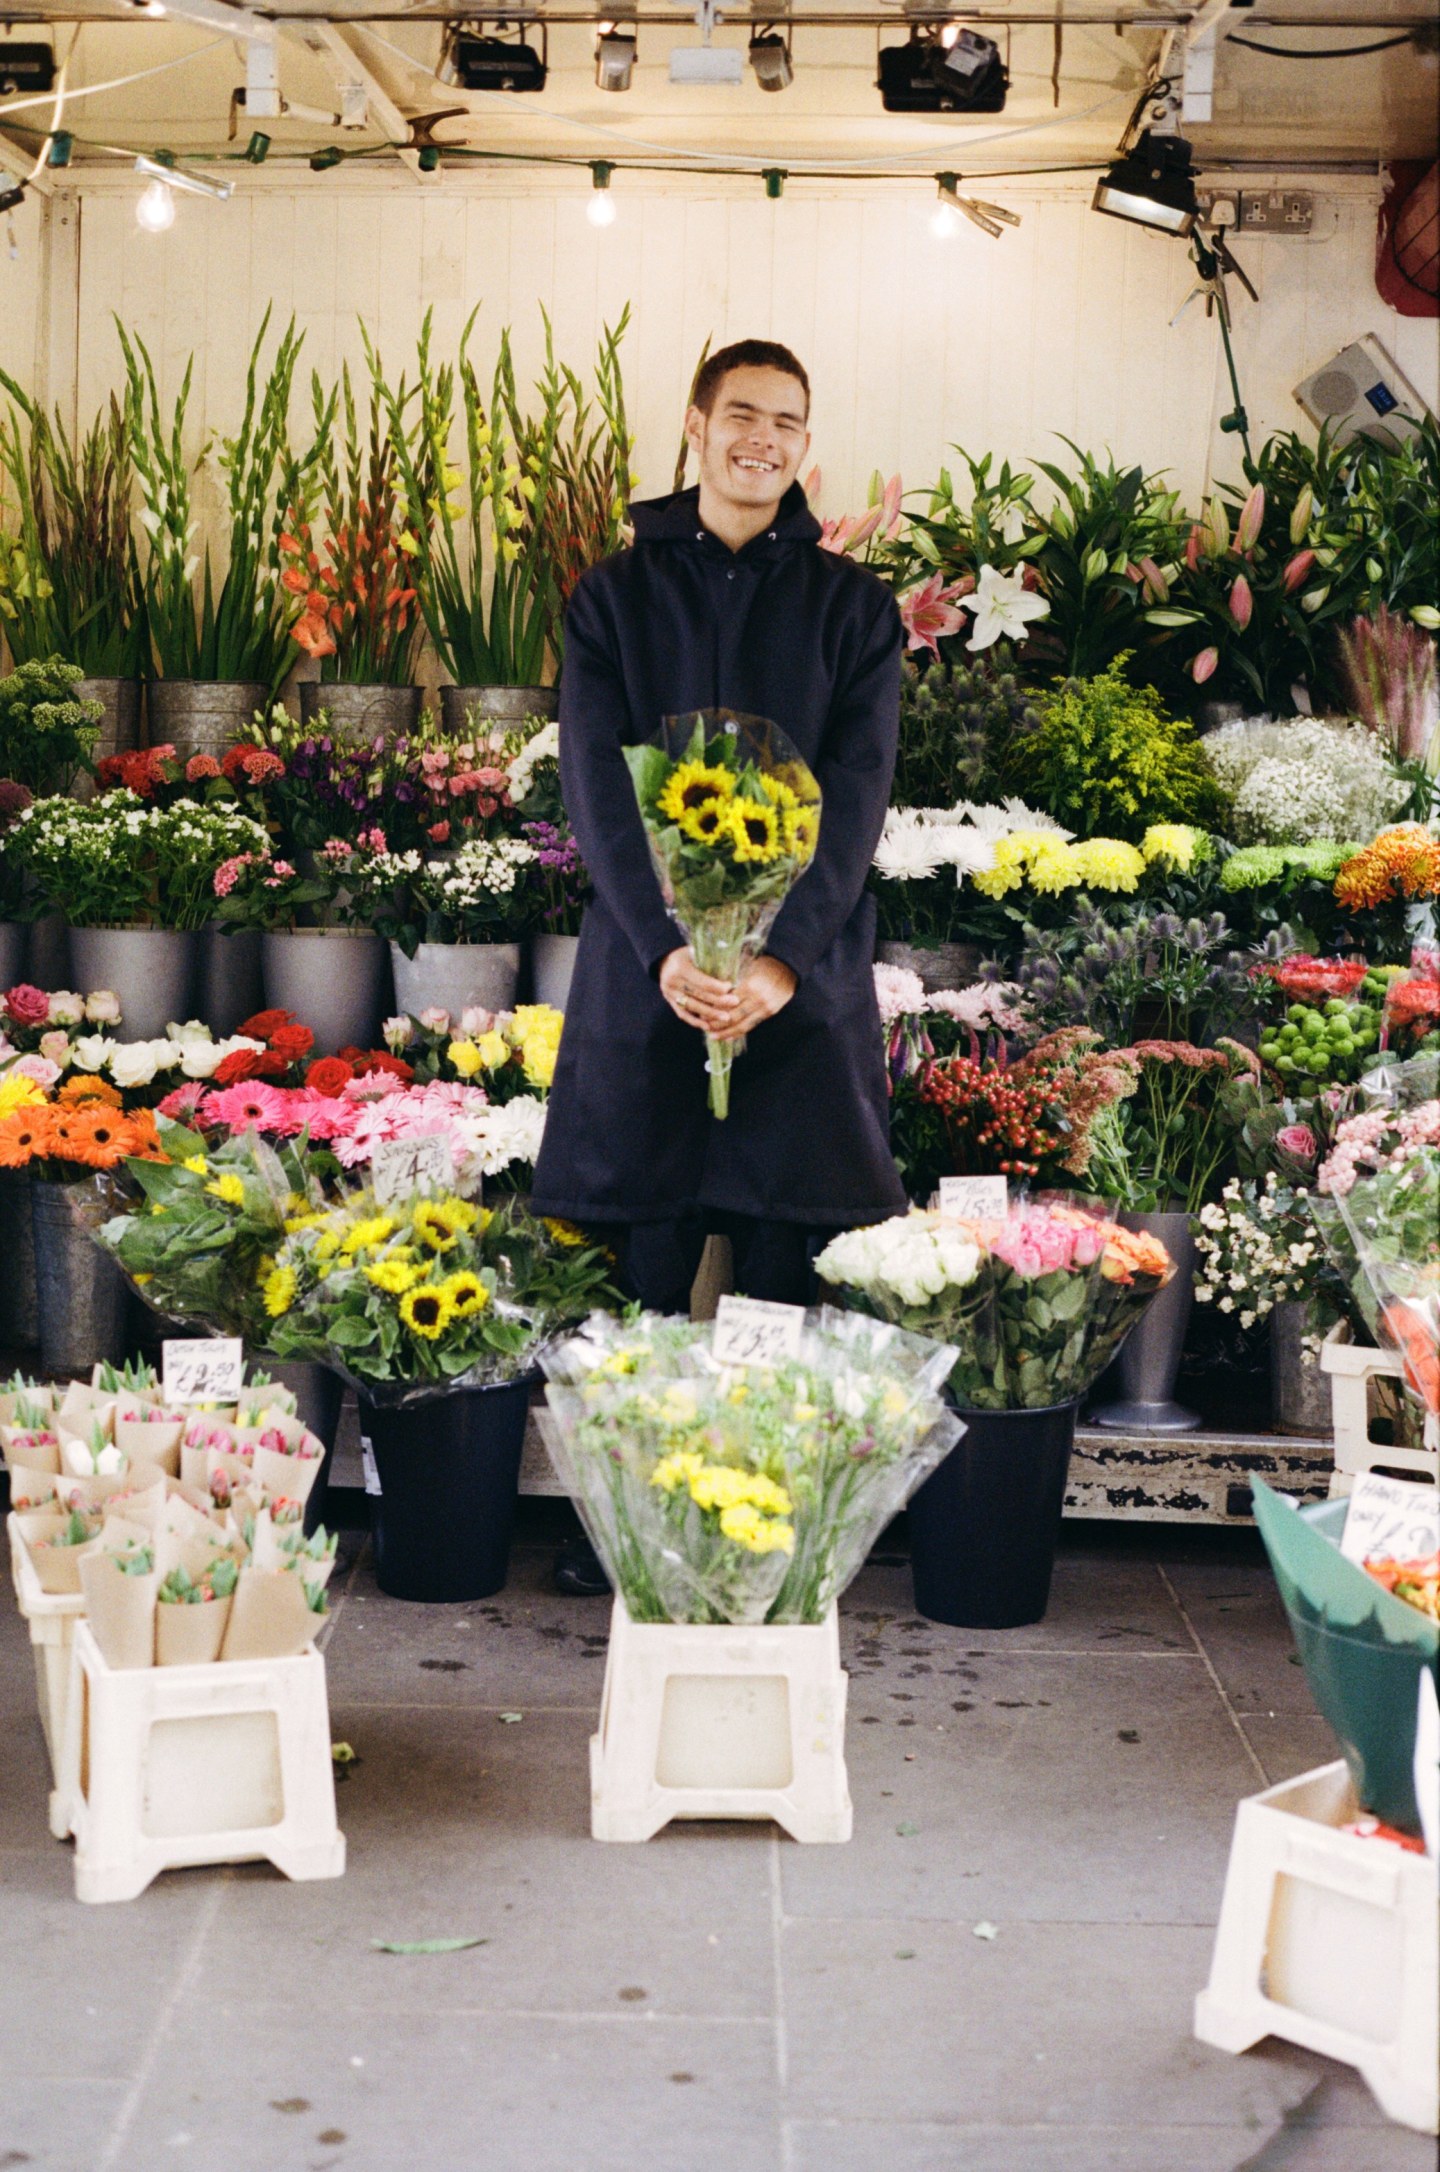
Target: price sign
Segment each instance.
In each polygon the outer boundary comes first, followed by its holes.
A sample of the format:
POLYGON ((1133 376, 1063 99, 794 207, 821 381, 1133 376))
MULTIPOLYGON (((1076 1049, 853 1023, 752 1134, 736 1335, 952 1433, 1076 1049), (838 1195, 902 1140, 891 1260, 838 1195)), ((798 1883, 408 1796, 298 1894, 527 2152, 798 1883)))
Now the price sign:
POLYGON ((803 1307, 728 1295, 719 1298, 711 1352, 721 1364, 771 1366, 798 1355, 805 1318, 803 1307))
POLYGON ((1375 1473, 1364 1473, 1355 1482, 1341 1542, 1341 1552, 1355 1563, 1377 1558, 1410 1561, 1429 1556, 1440 1550, 1440 1494, 1435 1486, 1384 1477, 1375 1473))
POLYGON ((454 1187, 454 1162, 448 1138, 436 1133, 377 1143, 371 1161, 372 1183, 378 1205, 387 1206, 421 1193, 429 1194, 454 1187))
POLYGON ((240 1338, 217 1337, 163 1341, 162 1348, 162 1395, 166 1404, 233 1403, 239 1400, 243 1381, 243 1345, 240 1338))
POLYGON ((382 1490, 378 1469, 371 1441, 362 1435, 361 1445, 364 1480, 364 1491, 367 1496, 380 1497, 382 1490))
POLYGON ((942 1215, 971 1220, 1003 1220, 1009 1211, 1008 1180, 1002 1175, 995 1176, 945 1177, 940 1178, 938 1205, 942 1215))

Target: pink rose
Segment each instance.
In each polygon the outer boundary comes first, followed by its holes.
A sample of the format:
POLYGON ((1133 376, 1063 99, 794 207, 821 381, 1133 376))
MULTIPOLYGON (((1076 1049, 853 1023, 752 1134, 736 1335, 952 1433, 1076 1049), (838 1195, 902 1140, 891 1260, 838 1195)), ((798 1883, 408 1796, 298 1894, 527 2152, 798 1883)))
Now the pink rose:
POLYGON ((10 1017, 17 1023, 24 1026, 42 1026, 48 1023, 50 1006, 48 994, 30 984, 20 983, 10 989, 4 999, 4 1006, 10 1017))
POLYGON ((418 1017, 420 1026, 428 1032, 438 1034, 447 1034, 450 1030, 450 1015, 447 1009, 436 1006, 428 1006, 419 1012, 418 1017))
POLYGON ((458 1031, 461 1036, 467 1038, 476 1038, 492 1029, 497 1015, 480 1006, 467 1006, 460 1015, 458 1031))
POLYGON ((1278 1149, 1307 1164, 1314 1160, 1318 1152, 1318 1143, 1312 1128, 1306 1123, 1295 1123, 1284 1127, 1275 1134, 1275 1144, 1278 1149))
POLYGON ((68 1059, 70 1050, 70 1041, 68 1033, 63 1030, 55 1029, 42 1034, 39 1044, 39 1054, 63 1069, 68 1059))
POLYGON ((26 1076, 43 1089, 48 1089, 56 1083, 62 1074, 59 1065, 40 1054, 27 1054, 18 1059, 12 1067, 12 1075, 26 1076))

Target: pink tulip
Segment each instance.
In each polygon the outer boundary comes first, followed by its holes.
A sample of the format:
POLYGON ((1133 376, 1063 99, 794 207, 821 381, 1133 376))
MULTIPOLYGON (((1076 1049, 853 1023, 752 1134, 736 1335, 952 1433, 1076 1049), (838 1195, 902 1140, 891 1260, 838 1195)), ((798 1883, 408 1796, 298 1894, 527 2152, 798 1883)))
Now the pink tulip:
POLYGON ((1209 680, 1218 666, 1220 652, 1216 646, 1210 646, 1198 653, 1194 658, 1190 667, 1192 679, 1197 685, 1202 684, 1209 680))
POLYGON ((1261 531, 1265 509, 1265 492, 1262 484, 1257 483, 1252 489, 1243 506, 1236 529, 1235 546, 1238 551, 1248 553, 1252 551, 1261 531))
POLYGON ((1315 561, 1316 553, 1310 549, 1305 549, 1294 555, 1285 568, 1283 579, 1284 590, 1290 594, 1303 583, 1315 561))
POLYGON ((1250 624, 1253 611, 1253 596, 1247 578, 1242 574, 1236 577, 1230 592, 1229 611, 1238 629, 1243 630, 1250 624))

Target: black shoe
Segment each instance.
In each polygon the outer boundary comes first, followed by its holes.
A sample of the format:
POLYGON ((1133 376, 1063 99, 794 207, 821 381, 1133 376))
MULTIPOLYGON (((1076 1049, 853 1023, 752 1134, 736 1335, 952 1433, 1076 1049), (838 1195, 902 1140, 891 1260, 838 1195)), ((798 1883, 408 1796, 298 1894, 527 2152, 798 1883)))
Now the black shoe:
POLYGON ((608 1595, 611 1591, 610 1582, 588 1537, 581 1533, 564 1544, 557 1553, 554 1571, 554 1585, 564 1596, 585 1597, 608 1595))

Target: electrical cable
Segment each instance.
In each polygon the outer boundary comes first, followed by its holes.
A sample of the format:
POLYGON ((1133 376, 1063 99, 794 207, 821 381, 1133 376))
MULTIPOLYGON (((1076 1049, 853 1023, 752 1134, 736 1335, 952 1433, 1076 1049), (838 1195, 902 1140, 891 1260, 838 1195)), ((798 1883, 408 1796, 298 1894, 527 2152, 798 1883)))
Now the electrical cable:
POLYGON ((1301 61, 1341 59, 1375 54, 1415 43, 1413 34, 1408 33, 1359 46, 1343 48, 1297 49, 1276 46, 1231 33, 1224 43, 1271 56, 1301 61))
MULTIPOLYGON (((86 85, 66 92, 68 103, 107 91, 122 88, 191 62, 219 45, 230 45, 230 39, 222 36, 210 40, 186 53, 175 56, 150 68, 104 82, 86 85)), ((0 124, 6 123, 13 114, 49 103, 54 95, 52 91, 26 97, 0 106, 0 124)))

